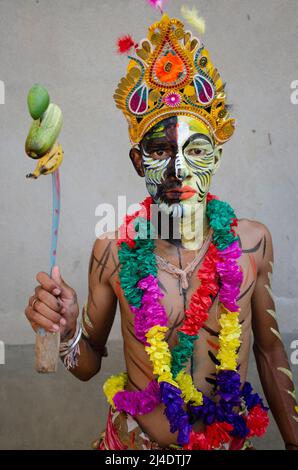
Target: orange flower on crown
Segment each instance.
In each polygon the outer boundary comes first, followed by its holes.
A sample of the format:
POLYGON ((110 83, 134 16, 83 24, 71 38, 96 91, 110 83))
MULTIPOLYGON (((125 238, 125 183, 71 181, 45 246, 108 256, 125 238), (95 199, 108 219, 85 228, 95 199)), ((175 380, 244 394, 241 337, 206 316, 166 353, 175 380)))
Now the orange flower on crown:
POLYGON ((184 66, 183 62, 178 55, 175 55, 171 52, 166 55, 161 57, 155 64, 155 72, 157 77, 160 81, 165 83, 169 83, 173 82, 178 79, 180 73, 184 71, 184 66))

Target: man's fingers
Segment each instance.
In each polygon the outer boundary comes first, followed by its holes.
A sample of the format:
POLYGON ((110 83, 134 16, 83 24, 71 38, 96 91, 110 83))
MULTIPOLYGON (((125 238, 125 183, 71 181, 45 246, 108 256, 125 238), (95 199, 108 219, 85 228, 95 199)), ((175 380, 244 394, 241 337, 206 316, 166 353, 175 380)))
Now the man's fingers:
POLYGON ((34 329, 38 328, 36 327, 41 327, 45 329, 50 332, 55 332, 59 331, 60 327, 56 324, 47 318, 45 317, 35 310, 32 309, 32 307, 28 306, 25 311, 26 316, 31 323, 32 325, 33 323, 35 327, 34 329))
POLYGON ((67 299, 67 300, 71 300, 75 297, 75 293, 73 289, 65 282, 61 275, 60 271, 59 266, 55 265, 52 269, 51 274, 52 280, 56 283, 59 288, 61 288, 61 297, 67 299))
POLYGON ((51 309, 45 304, 39 300, 38 300, 34 303, 33 310, 34 310, 53 322, 58 324, 62 318, 60 314, 55 311, 51 309))
POLYGON ((43 288, 49 292, 53 293, 54 295, 58 295, 61 293, 61 289, 57 284, 47 273, 43 272, 39 272, 36 276, 36 280, 40 283, 43 288))
POLYGON ((44 289, 40 286, 35 287, 35 298, 36 298, 53 310, 60 313, 62 308, 63 308, 63 304, 61 300, 57 297, 56 297, 44 289))
POLYGON ((27 307, 25 310, 25 314, 28 319, 30 322, 32 328, 36 333, 37 331, 39 326, 35 322, 31 321, 27 314, 27 307))

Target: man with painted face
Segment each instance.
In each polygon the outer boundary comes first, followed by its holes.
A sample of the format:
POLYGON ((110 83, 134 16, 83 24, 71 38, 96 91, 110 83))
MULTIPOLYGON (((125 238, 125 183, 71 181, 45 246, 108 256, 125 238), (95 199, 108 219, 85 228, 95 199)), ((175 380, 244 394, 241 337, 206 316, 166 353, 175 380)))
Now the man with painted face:
POLYGON ((207 127, 198 119, 182 115, 170 117, 155 125, 143 138, 139 149, 131 148, 130 156, 139 175, 145 177, 147 189, 154 202, 158 205, 160 211, 179 220, 180 244, 188 249, 198 249, 204 230, 208 230, 208 223, 206 213, 206 198, 210 185, 212 176, 220 165, 221 147, 216 145, 207 127))
POLYGON ((278 328, 271 288, 273 265, 272 239, 268 228, 262 223, 246 219, 238 220, 229 204, 210 194, 211 179, 220 165, 223 145, 234 132, 234 121, 228 116, 224 87, 207 51, 197 38, 185 31, 181 22, 164 15, 160 21, 149 28, 148 38, 135 48, 135 55, 131 57, 126 77, 122 79, 115 93, 115 101, 128 120, 132 146, 130 156, 137 173, 144 178, 149 195, 141 205, 140 211, 126 219, 126 223, 114 234, 105 234, 94 242, 89 267, 89 295, 83 309, 82 320, 78 323, 79 307, 75 291, 61 278, 58 267, 53 268, 53 278, 42 272, 37 274, 38 285, 26 308, 26 314, 35 330, 39 325, 49 331, 61 331, 63 358, 71 373, 83 381, 88 380, 99 372, 118 303, 120 307, 126 371, 109 379, 103 387, 110 406, 106 426, 97 443, 98 449, 248 449, 252 447, 250 438, 264 434, 268 425, 267 406, 246 380, 251 336, 253 331, 255 356, 266 399, 279 428, 287 449, 298 450, 298 411, 291 371, 278 328), (162 237, 163 221, 169 221, 169 233, 162 237), (153 225, 158 235, 154 239, 146 237, 153 225), (158 216, 154 220, 152 207, 158 209, 158 216))

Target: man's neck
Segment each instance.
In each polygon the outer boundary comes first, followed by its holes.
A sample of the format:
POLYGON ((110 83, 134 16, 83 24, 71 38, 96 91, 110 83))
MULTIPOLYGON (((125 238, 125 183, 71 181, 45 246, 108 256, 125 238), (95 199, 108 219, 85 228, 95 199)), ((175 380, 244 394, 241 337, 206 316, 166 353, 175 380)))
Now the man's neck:
POLYGON ((168 215, 161 211, 158 212, 158 222, 153 223, 157 229, 158 237, 170 243, 175 246, 189 250, 194 250, 196 251, 200 249, 210 230, 210 226, 206 211, 206 198, 204 201, 195 205, 187 205, 182 217, 173 217, 168 215))

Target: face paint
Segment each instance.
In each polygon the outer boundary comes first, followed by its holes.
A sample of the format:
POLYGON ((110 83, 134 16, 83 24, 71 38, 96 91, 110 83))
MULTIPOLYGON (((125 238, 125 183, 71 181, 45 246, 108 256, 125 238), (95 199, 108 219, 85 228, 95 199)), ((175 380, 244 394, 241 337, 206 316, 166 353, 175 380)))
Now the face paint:
MULTIPOLYGON (((175 116, 162 121, 155 126, 146 134, 141 143, 141 149, 147 190, 162 211, 169 215, 187 218, 194 214, 203 216, 202 202, 205 204, 205 199, 210 187, 212 174, 215 168, 215 159, 219 152, 207 127, 201 120, 184 116, 175 116)), ((189 221, 188 231, 191 224, 189 221)))
POLYGON ((142 141, 141 147, 147 190, 157 204, 167 213, 172 213, 175 206, 179 206, 181 215, 186 213, 189 205, 202 202, 205 198, 210 186, 212 174, 215 166, 215 156, 218 152, 208 129, 200 120, 182 116, 176 116, 160 122, 151 130, 146 135, 142 141))

